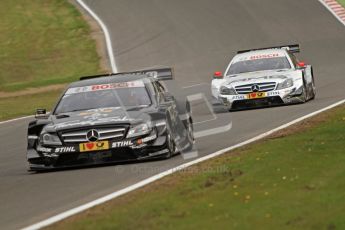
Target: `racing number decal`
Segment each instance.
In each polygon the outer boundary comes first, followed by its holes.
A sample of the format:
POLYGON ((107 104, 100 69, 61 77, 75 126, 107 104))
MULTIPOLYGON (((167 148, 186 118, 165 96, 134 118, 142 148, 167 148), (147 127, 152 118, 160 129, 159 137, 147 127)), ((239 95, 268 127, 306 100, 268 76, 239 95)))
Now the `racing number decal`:
POLYGON ((250 99, 261 98, 266 97, 267 93, 266 95, 266 92, 256 92, 248 94, 248 99, 250 99))
POLYGON ((97 151, 101 150, 105 150, 109 149, 109 142, 107 141, 101 141, 97 142, 82 143, 79 145, 80 151, 80 152, 97 151))
POLYGON ((259 92, 258 94, 257 92, 257 97, 263 97, 264 95, 264 93, 263 92, 259 92))

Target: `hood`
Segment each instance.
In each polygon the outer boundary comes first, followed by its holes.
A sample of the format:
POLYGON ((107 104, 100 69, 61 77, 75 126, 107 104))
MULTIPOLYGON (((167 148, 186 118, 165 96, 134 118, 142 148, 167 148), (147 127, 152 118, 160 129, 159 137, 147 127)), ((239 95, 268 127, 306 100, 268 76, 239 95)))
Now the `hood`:
POLYGON ((278 83, 282 82, 288 78, 293 77, 293 76, 296 72, 296 70, 270 70, 268 71, 262 71, 246 73, 230 76, 228 76, 228 78, 224 84, 225 85, 229 85, 236 86, 244 84, 249 84, 265 82, 274 82, 278 83))
POLYGON ((66 113, 55 115, 51 115, 49 119, 50 119, 51 123, 45 127, 47 131, 60 131, 66 129, 70 129, 82 127, 88 127, 96 125, 103 125, 126 124, 134 124, 144 122, 149 120, 152 118, 145 112, 141 111, 148 108, 137 109, 133 110, 126 110, 120 107, 113 107, 111 108, 105 108, 80 111, 66 113))

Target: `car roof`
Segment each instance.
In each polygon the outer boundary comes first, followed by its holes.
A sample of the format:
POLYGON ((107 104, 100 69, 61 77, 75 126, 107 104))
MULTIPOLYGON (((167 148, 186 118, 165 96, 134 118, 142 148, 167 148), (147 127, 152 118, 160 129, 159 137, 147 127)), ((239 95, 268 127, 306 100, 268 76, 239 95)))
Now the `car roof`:
POLYGON ((276 49, 270 49, 260 50, 250 51, 243 53, 238 54, 233 58, 233 62, 239 62, 237 61, 247 60, 254 56, 267 55, 277 54, 280 57, 286 56, 287 54, 287 50, 285 49, 278 49, 274 48, 276 49))
POLYGON ((116 83, 127 82, 132 81, 141 80, 145 79, 150 80, 151 78, 144 74, 122 74, 120 75, 113 75, 101 77, 97 77, 84 80, 77 81, 70 84, 69 84, 67 88, 77 87, 81 87, 86 86, 103 84, 116 83))

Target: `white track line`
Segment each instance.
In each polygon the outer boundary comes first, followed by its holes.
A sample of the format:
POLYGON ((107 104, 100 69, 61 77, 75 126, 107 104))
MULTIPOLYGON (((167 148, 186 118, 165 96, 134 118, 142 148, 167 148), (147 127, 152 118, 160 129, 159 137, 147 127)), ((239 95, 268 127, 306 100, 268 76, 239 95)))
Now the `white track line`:
POLYGON ((31 118, 35 118, 34 117, 33 115, 29 116, 21 117, 13 119, 0 122, 0 126, 1 125, 14 122, 27 119, 31 118))
MULTIPOLYGON (((187 163, 181 165, 158 174, 148 178, 130 186, 105 196, 90 202, 54 216, 30 226, 22 229, 25 230, 34 230, 43 228, 50 225, 74 215, 96 206, 104 203, 125 194, 147 185, 169 175, 193 165, 210 159, 221 155, 227 152, 254 142, 264 138, 278 131, 286 128, 299 122, 314 116, 328 110, 345 103, 345 99, 340 101, 329 106, 299 118, 266 132, 259 135, 255 137, 240 143, 208 155, 187 163)), ((97 15, 80 0, 76 0, 84 7, 87 8, 89 13, 97 20, 97 15)), ((327 4, 320 0, 319 1, 329 9, 327 4)), ((106 32, 107 30, 103 23, 100 21, 104 27, 106 32)), ((15 121, 13 120, 9 121, 6 122, 15 121)), ((335 15, 338 19, 337 15, 335 15)))
POLYGON ((343 8, 340 4, 335 1, 331 1, 319 0, 319 2, 323 5, 337 18, 339 22, 343 24, 345 27, 345 19, 344 21, 336 11, 335 13, 335 9, 332 7, 332 3, 331 2, 335 3, 343 8))
POLYGON ((104 33, 105 37, 108 55, 110 61, 111 69, 113 73, 117 73, 118 71, 117 65, 116 64, 115 57, 113 51, 111 39, 110 34, 107 28, 101 19, 81 0, 75 0, 97 21, 97 22, 101 27, 104 33))

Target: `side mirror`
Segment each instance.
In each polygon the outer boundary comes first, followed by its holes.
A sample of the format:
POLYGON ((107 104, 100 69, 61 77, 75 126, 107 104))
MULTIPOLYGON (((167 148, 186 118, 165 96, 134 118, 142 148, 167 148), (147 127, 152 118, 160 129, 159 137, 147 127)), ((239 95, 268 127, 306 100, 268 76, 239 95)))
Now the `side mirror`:
POLYGON ((222 79, 223 77, 223 76, 222 72, 217 71, 217 72, 214 73, 213 78, 216 79, 222 79))
POLYGON ((174 96, 167 92, 166 92, 162 94, 162 99, 163 99, 160 103, 159 109, 161 112, 165 112, 167 107, 169 107, 170 106, 173 101, 174 103, 174 96))
POLYGON ((44 119, 48 118, 48 116, 46 110, 47 109, 37 109, 36 111, 35 118, 38 119, 44 119))
POLYGON ((302 61, 301 61, 297 63, 298 67, 304 68, 305 66, 306 68, 306 63, 302 61))

